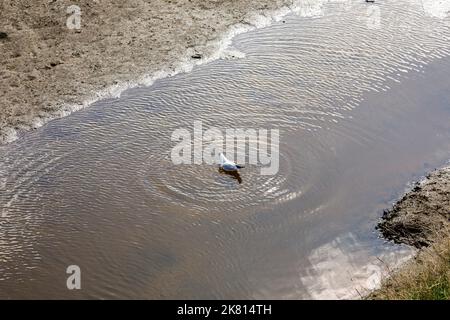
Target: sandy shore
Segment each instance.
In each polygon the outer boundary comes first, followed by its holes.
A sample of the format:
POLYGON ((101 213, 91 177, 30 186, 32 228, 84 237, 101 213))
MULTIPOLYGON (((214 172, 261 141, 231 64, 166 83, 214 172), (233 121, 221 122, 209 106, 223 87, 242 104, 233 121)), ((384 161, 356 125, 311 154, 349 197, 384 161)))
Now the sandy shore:
POLYGON ((51 119, 65 115, 99 98, 95 93, 104 90, 108 91, 114 85, 123 87, 145 75, 151 75, 162 69, 171 70, 188 53, 209 56, 215 48, 211 47, 210 42, 219 40, 235 24, 255 24, 255 14, 270 16, 275 9, 292 4, 292 0, 141 0, 124 1, 114 0, 97 1, 89 0, 70 1, 66 0, 49 1, 5 0, 0 3, 0 107, 0 143, 14 140, 16 132, 38 127, 51 119), (66 24, 70 14, 65 11, 72 4, 78 5, 81 11, 81 29, 69 29, 66 24))

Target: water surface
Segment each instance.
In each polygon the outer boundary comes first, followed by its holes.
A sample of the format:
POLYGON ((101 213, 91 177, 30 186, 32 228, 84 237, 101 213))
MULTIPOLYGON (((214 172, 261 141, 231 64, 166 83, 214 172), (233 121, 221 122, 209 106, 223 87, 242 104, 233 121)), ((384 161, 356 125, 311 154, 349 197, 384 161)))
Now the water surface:
POLYGON ((366 281, 376 270, 396 264, 412 252, 407 248, 394 246, 380 239, 374 229, 381 212, 400 196, 409 183, 450 158, 450 110, 449 106, 450 34, 448 21, 427 16, 413 1, 379 2, 382 20, 379 29, 368 29, 366 3, 353 2, 324 5, 321 17, 309 18, 290 16, 270 27, 235 37, 234 47, 246 54, 244 59, 216 61, 196 68, 193 72, 157 81, 153 86, 128 90, 118 99, 101 101, 87 109, 56 121, 0 149, 0 298, 350 298, 371 284, 366 281), (242 184, 218 172, 217 166, 199 165, 174 166, 170 159, 172 131, 179 128, 193 129, 194 121, 203 121, 203 127, 280 129, 280 171, 274 176, 262 176, 258 166, 249 165, 242 172, 242 184), (66 267, 74 263, 82 269, 82 291, 69 291, 66 287, 66 267))

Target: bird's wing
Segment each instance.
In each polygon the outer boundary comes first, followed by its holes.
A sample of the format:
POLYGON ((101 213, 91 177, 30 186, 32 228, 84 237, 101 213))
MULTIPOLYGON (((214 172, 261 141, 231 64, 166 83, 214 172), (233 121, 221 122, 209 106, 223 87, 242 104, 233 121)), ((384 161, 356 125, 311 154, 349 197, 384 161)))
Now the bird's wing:
POLYGON ((219 158, 221 167, 222 166, 227 162, 227 161, 226 157, 221 153, 220 152, 219 158))

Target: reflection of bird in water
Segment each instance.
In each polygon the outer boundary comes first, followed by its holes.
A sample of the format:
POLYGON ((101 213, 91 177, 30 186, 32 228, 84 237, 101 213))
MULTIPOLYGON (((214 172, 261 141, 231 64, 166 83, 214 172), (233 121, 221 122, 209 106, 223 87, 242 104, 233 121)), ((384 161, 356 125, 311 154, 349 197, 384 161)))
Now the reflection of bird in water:
POLYGON ((226 158, 223 154, 224 153, 220 153, 219 156, 220 163, 219 168, 219 172, 227 174, 232 176, 240 183, 242 183, 242 180, 239 174, 238 169, 244 168, 243 166, 239 165, 237 165, 232 161, 226 158))
POLYGON ((219 168, 219 172, 222 173, 226 174, 231 176, 238 181, 239 185, 240 184, 242 183, 242 179, 238 171, 227 171, 220 167, 219 168))

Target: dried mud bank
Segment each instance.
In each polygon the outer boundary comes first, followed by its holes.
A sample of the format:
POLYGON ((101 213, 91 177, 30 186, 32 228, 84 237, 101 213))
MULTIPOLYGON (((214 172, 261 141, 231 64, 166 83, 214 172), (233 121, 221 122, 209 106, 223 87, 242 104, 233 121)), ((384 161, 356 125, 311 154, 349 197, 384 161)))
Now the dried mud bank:
POLYGON ((378 227, 384 237, 395 242, 407 244, 419 248, 430 245, 443 234, 448 234, 448 230, 450 223, 450 166, 430 173, 423 181, 416 184, 413 189, 409 192, 389 210, 386 210, 378 227))
POLYGON ((0 4, 0 144, 17 139, 17 132, 39 127, 51 119, 61 117, 82 108, 99 99, 117 95, 126 88, 138 85, 149 85, 156 79, 191 69, 194 65, 224 56, 234 57, 234 52, 223 52, 234 34, 265 25, 293 10, 305 15, 313 11, 318 2, 309 0, 135 0, 128 1, 110 0, 101 1, 83 0, 74 1, 62 0, 46 1, 4 0, 0 4), (81 20, 80 29, 68 28, 67 21, 74 13, 67 10, 70 5, 78 5, 81 20))
POLYGON ((399 269, 389 273, 387 278, 383 280, 380 288, 368 295, 367 299, 386 300, 450 300, 450 166, 429 174, 424 181, 419 183, 397 203, 390 210, 386 211, 378 227, 383 236, 398 243, 402 243, 414 246, 420 249, 414 258, 409 261, 399 269))

